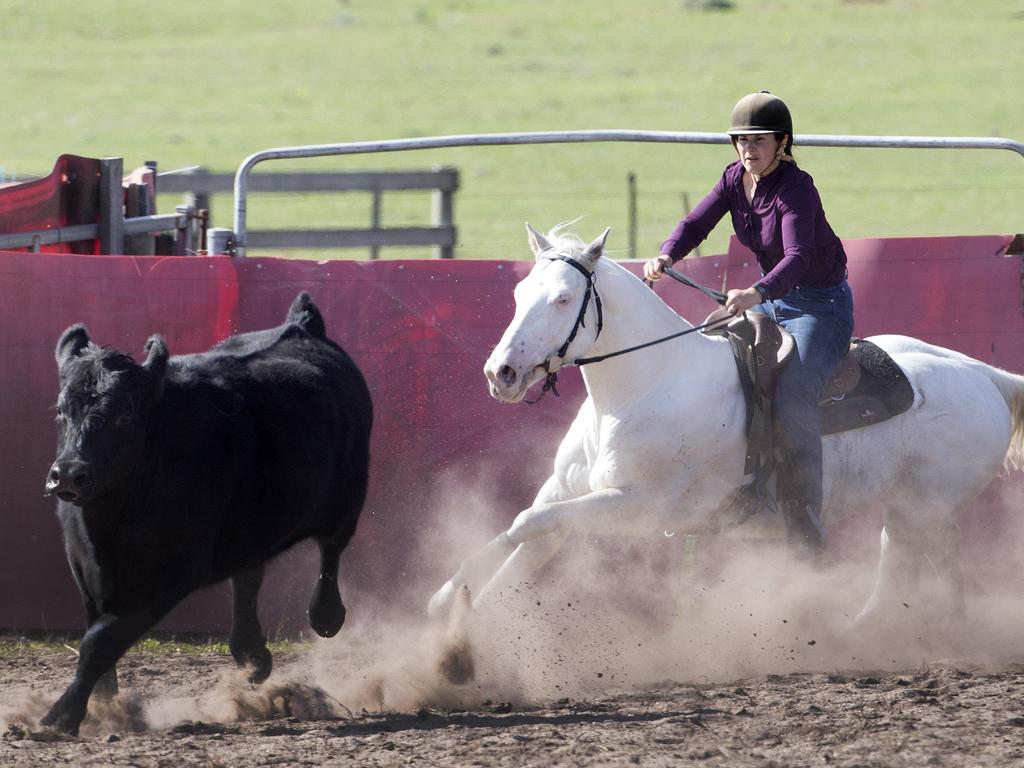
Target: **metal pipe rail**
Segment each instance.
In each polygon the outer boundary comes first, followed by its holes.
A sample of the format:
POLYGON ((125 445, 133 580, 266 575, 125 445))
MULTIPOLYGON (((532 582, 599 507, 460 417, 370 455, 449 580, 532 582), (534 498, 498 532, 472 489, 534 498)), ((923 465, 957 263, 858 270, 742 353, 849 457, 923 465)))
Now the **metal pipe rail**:
MULTIPOLYGON (((37 231, 0 235, 0 250, 15 248, 29 247, 36 251, 42 245, 97 239, 100 234, 100 224, 92 223, 37 231)), ((123 232, 127 235, 183 229, 187 226, 189 217, 185 214, 178 213, 136 217, 125 219, 123 232)))
MULTIPOLYGON (((237 169, 234 182, 234 228, 227 247, 233 255, 244 256, 246 248, 248 186, 250 173, 257 164, 270 160, 291 159, 459 147, 604 142, 647 142, 672 143, 729 144, 730 137, 725 133, 621 130, 596 130, 457 135, 274 148, 261 151, 248 156, 237 169)), ((970 137, 870 136, 818 135, 796 135, 793 142, 800 147, 847 147, 957 149, 1004 149, 1016 152, 1024 159, 1024 143, 1002 138, 970 137)))

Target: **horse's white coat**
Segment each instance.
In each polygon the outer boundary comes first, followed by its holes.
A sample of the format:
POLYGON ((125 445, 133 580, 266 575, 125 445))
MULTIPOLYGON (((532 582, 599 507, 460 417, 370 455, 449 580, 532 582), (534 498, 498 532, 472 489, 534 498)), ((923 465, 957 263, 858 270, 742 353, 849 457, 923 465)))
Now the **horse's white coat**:
MULTIPOLYGON (((581 529, 628 533, 667 529, 699 533, 719 526, 722 506, 743 482, 745 405, 729 343, 694 332, 671 341, 580 368, 589 394, 558 449, 553 472, 534 500, 503 533, 469 559, 431 599, 431 613, 445 611, 457 589, 466 584, 479 601, 523 579, 552 556, 570 532, 581 529)), ((955 586, 959 579, 956 555, 957 513, 984 489, 1008 459, 1020 458, 1024 431, 1024 379, 954 352, 901 335, 871 337, 905 370, 916 395, 911 410, 877 425, 824 438, 826 522, 869 504, 883 503, 884 519, 877 581, 860 618, 878 616, 892 598, 891 579, 913 571, 925 557, 955 586)), ((584 276, 564 261, 541 258, 554 252, 571 256, 594 271, 604 310, 604 328, 598 338, 595 302, 564 358, 599 356, 691 327, 637 278, 612 260, 601 258, 607 232, 588 246, 554 231, 546 237, 529 228, 529 242, 537 258, 535 268, 515 287, 515 316, 484 367, 494 398, 514 404, 545 376, 544 361, 555 371, 562 362, 554 355, 573 329, 587 285, 584 276)))

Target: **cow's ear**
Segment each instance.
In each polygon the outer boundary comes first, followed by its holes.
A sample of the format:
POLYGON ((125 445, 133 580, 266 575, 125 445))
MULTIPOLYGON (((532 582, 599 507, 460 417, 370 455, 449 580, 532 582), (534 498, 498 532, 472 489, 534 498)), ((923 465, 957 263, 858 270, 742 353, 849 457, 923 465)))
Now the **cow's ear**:
POLYGON ((84 325, 80 324, 75 324, 66 329, 60 336, 55 349, 55 357, 58 367, 63 367, 71 359, 77 356, 90 342, 90 337, 84 325))
POLYGON ((148 370, 153 378, 155 383, 159 386, 162 382, 166 367, 169 354, 166 343, 162 336, 158 334, 154 334, 148 340, 145 346, 145 350, 147 357, 143 363, 143 367, 148 370))

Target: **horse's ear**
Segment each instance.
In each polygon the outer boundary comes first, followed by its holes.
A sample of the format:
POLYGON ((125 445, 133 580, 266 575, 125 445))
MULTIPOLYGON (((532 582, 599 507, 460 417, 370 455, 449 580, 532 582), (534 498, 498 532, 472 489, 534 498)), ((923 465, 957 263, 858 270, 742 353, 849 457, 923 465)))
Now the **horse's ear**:
POLYGON ((610 226, 597 238, 588 245, 584 252, 583 256, 593 262, 602 256, 608 236, 610 232, 610 226))
POLYGON ((527 222, 525 225, 528 233, 528 242, 531 249, 534 254, 535 258, 539 258, 544 251, 551 249, 551 245, 547 238, 536 230, 527 222))

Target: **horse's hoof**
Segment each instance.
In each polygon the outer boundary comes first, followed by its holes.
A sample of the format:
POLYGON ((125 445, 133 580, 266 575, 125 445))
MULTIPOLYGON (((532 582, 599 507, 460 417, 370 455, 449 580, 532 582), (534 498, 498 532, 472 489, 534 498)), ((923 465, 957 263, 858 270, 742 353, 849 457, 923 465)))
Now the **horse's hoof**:
POLYGON ((474 655, 469 632, 469 622, 472 611, 472 601, 468 586, 464 585, 453 591, 452 605, 447 629, 442 640, 441 651, 437 664, 439 673, 449 683, 455 685, 463 685, 472 681, 475 677, 474 655))
POLYGON ((449 580, 430 598, 427 608, 427 616, 433 619, 439 619, 447 617, 450 613, 453 606, 457 588, 453 582, 449 580))
POLYGON ((344 623, 346 612, 335 581, 321 578, 318 582, 309 603, 308 614, 310 625, 319 636, 326 638, 333 637, 340 629, 344 623))
POLYGON ((472 651, 467 643, 447 648, 438 662, 438 670, 446 681, 454 685, 463 685, 474 680, 475 676, 475 666, 472 651))

